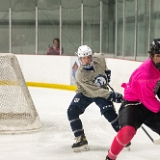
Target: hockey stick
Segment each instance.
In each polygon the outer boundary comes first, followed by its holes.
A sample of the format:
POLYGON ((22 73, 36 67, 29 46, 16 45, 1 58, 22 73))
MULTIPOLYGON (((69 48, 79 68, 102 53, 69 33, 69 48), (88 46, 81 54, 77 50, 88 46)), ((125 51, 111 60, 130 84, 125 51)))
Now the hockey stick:
POLYGON ((108 87, 115 93, 114 89, 108 84, 110 83, 107 83, 108 87))
MULTIPOLYGON (((107 83, 108 87, 112 90, 113 93, 115 93, 114 89, 108 84, 110 83, 107 83)), ((130 145, 129 144, 126 148, 128 149, 128 151, 132 150, 130 148, 131 142, 130 145)))
POLYGON ((160 145, 160 139, 156 140, 154 140, 143 126, 141 126, 142 129, 153 143, 159 145, 160 145))

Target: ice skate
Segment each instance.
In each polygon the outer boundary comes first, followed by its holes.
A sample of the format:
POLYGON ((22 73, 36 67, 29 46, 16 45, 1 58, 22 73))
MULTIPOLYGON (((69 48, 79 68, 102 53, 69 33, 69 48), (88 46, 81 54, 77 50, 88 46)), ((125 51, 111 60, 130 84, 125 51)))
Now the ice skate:
POLYGON ((114 160, 112 159, 111 159, 107 156, 105 160, 114 160))
POLYGON ((76 152, 86 151, 90 149, 88 145, 88 142, 85 136, 86 135, 82 135, 75 138, 76 141, 72 146, 73 151, 76 152))

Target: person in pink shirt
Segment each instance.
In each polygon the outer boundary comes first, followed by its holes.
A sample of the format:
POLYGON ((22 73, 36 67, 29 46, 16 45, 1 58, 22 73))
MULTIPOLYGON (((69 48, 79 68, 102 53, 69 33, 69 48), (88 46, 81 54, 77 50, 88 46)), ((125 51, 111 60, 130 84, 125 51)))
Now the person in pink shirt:
POLYGON ((150 54, 150 58, 148 59, 139 66, 131 75, 128 83, 122 83, 122 87, 124 88, 124 100, 121 105, 119 112, 119 123, 120 129, 117 134, 113 140, 113 141, 107 155, 106 160, 116 160, 117 157, 124 147, 124 146, 130 142, 136 133, 138 128, 140 128, 142 124, 144 124, 150 128, 150 129, 160 135, 160 100, 159 102, 160 96, 160 38, 158 39, 154 39, 152 43, 151 42, 150 50, 147 52, 150 54))
MULTIPOLYGON (((56 39, 53 39, 53 45, 49 45, 48 52, 47 50, 47 55, 60 55, 60 40, 58 38, 54 38, 56 39)), ((62 54, 63 52, 63 47, 62 49, 62 54)))

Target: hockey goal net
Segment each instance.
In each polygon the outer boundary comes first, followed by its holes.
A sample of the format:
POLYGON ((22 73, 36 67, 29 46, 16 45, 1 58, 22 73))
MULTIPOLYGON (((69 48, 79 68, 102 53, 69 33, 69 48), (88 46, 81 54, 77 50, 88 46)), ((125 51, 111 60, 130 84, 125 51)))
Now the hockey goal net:
POLYGON ((42 127, 39 117, 31 97, 27 86, 26 85, 22 72, 17 59, 15 55, 11 53, 0 53, 0 134, 12 134, 19 133, 17 134, 40 130, 42 127))

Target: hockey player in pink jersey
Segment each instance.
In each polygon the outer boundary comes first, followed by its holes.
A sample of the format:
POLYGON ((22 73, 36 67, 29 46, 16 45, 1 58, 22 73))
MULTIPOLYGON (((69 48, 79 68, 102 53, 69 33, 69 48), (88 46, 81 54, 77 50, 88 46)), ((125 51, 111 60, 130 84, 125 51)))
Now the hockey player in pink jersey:
POLYGON ((109 150, 107 155, 106 160, 115 160, 120 152, 121 152, 125 145, 129 143, 136 133, 137 129, 143 124, 147 125, 148 127, 159 135, 160 135, 160 100, 159 102, 160 96, 160 39, 154 39, 152 43, 151 42, 150 50, 148 53, 150 54, 150 58, 141 64, 132 74, 128 83, 123 83, 122 86, 124 89, 124 101, 121 106, 119 112, 119 121, 120 129, 115 137, 109 150))

